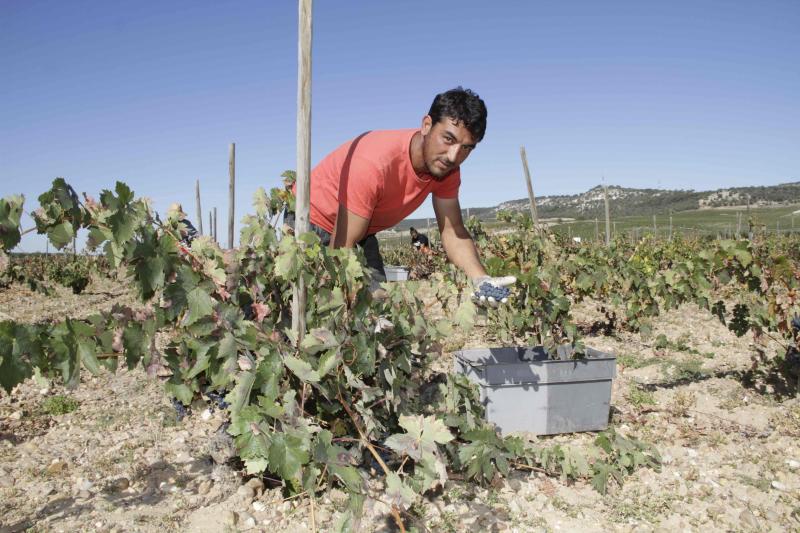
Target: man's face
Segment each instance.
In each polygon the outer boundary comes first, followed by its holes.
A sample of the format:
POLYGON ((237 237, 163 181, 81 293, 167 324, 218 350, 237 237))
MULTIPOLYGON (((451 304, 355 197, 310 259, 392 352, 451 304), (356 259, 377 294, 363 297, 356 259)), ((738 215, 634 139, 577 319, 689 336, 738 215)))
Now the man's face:
POLYGON ((433 125, 431 117, 426 115, 423 121, 421 131, 423 138, 422 148, 424 161, 428 171, 436 180, 441 180, 457 168, 468 156, 475 147, 476 143, 472 135, 464 125, 456 122, 449 117, 445 117, 437 123, 433 125))

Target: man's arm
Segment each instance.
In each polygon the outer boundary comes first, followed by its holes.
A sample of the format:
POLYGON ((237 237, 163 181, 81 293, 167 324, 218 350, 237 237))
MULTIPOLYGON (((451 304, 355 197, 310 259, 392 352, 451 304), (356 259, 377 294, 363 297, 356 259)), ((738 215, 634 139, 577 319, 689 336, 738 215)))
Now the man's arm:
POLYGON ((368 229, 370 220, 360 216, 348 210, 345 206, 340 204, 338 210, 337 217, 330 243, 331 248, 338 248, 342 247, 351 248, 365 237, 368 229))
POLYGON ((469 278, 474 279, 487 274, 479 259, 478 254, 472 239, 465 227, 462 220, 460 204, 457 198, 438 198, 434 195, 433 204, 444 248, 450 261, 465 272, 469 278))

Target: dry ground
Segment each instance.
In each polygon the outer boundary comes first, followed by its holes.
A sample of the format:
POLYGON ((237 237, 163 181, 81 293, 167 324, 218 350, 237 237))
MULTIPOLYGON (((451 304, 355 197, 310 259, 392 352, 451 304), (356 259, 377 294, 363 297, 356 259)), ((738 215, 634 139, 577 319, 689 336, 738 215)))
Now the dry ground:
MULTIPOLYGON (((587 337, 587 345, 617 354, 619 365, 612 395, 612 422, 620 432, 654 442, 665 460, 660 472, 642 468, 603 497, 584 483, 570 484, 544 476, 515 473, 500 488, 483 489, 459 482, 448 482, 442 493, 414 509, 417 530, 440 531, 800 531, 800 403, 794 396, 763 382, 751 385, 742 376, 750 368, 753 351, 750 337, 737 338, 707 312, 687 305, 659 319, 654 336, 645 339, 637 334, 587 337), (655 348, 654 337, 661 333, 671 342, 667 348, 655 348)), ((345 496, 337 490, 315 504, 312 515, 309 500, 284 500, 279 491, 245 479, 234 466, 218 465, 209 456, 222 453, 215 437, 224 415, 197 404, 192 415, 179 422, 159 383, 137 370, 84 378, 80 388, 70 392, 55 384, 28 380, 10 395, 0 394, 0 532, 23 531, 275 531, 329 531, 345 496), (67 402, 61 397, 78 402, 75 411, 58 415, 67 402)), ((0 293, 0 314, 29 322, 69 314, 81 316, 133 296, 121 287, 90 287, 88 296, 45 298, 17 287, 0 293)), ((363 531, 392 531, 382 503, 369 501, 363 531)), ((578 446, 592 441, 591 433, 542 438, 543 443, 565 442, 578 446)), ((590 303, 575 308, 575 318, 587 324, 601 317, 590 303)), ((480 344, 481 332, 454 338, 453 344, 480 344)), ((773 356, 779 348, 768 344, 766 353, 773 356)))

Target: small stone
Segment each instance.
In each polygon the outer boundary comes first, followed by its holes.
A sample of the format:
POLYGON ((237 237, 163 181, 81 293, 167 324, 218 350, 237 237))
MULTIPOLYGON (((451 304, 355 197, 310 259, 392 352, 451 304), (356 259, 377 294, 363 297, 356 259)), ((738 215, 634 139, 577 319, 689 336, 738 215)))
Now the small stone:
POLYGON ((772 481, 771 484, 772 488, 773 488, 780 491, 786 491, 788 487, 784 484, 778 481, 772 481))
POLYGON ((261 493, 264 489, 264 484, 262 480, 258 478, 250 478, 244 485, 251 487, 255 493, 261 493))
POLYGON ((79 499, 87 499, 91 497, 91 493, 87 490, 80 490, 77 495, 78 500, 79 499))
POLYGON ((792 460, 787 460, 786 463, 789 468, 793 470, 799 468, 800 468, 800 462, 796 460, 790 459, 792 460))
POLYGON ((769 509, 765 511, 765 518, 770 521, 773 522, 780 522, 780 515, 772 509, 769 509))
POLYGON ((760 530, 760 525, 757 519, 753 513, 746 509, 740 513, 739 518, 740 521, 745 528, 756 530, 760 530))
POLYGON ((191 455, 189 453, 185 452, 180 452, 176 457, 175 461, 178 463, 188 463, 192 461, 193 459, 191 455))
POLYGON ((88 491, 92 488, 94 484, 90 481, 86 479, 82 478, 78 478, 77 483, 76 481, 76 486, 79 491, 88 491))
POLYGON ((253 502, 252 506, 254 511, 260 513, 265 511, 267 507, 266 504, 260 501, 257 500, 253 502))
POLYGON ((213 415, 213 414, 210 409, 205 409, 201 414, 201 416, 202 420, 207 421, 211 419, 213 415))
POLYGON ((22 411, 17 411, 13 413, 7 417, 12 420, 20 420, 22 417, 22 411))
POLYGON ((230 526, 235 526, 238 521, 238 515, 234 512, 230 510, 223 511, 223 524, 230 526))
POLYGON ((256 525, 256 521, 254 517, 248 513, 242 512, 239 517, 240 519, 240 524, 242 529, 253 529, 256 525))
POLYGON ((114 488, 119 491, 123 491, 128 489, 130 486, 130 481, 127 477, 122 477, 117 479, 114 482, 114 488))
POLYGON ((348 501, 348 497, 346 493, 339 489, 335 488, 330 491, 329 495, 332 502, 336 504, 345 503, 348 501))
POLYGON ((57 459, 48 466, 46 470, 48 474, 55 475, 63 472, 67 467, 66 462, 57 459))
POLYGON ((176 492, 179 490, 178 488, 174 483, 170 482, 164 482, 162 481, 159 485, 159 490, 165 493, 171 493, 176 492))
POLYGON ((43 483, 36 488, 34 492, 36 496, 40 498, 44 498, 55 491, 55 489, 52 483, 43 483))
POLYGON ((237 495, 245 499, 250 499, 254 498, 255 494, 253 488, 247 485, 241 485, 237 490, 237 495))
POLYGON ((210 490, 212 486, 212 482, 209 480, 204 480, 198 485, 198 489, 197 490, 198 494, 203 495, 207 494, 210 490))
POLYGON ((4 476, 0 476, 0 488, 10 488, 14 486, 15 479, 8 475, 2 475, 4 476))

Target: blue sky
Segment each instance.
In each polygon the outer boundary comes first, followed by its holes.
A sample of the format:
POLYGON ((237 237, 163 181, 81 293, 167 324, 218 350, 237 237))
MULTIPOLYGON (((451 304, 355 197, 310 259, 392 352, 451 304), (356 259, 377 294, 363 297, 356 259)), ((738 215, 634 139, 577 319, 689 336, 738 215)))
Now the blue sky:
MULTIPOLYGON (((366 130, 417 127, 436 93, 460 85, 476 90, 489 106, 487 136, 462 167, 462 207, 487 206, 526 195, 518 148, 525 144, 537 195, 578 193, 598 184, 604 174, 608 183, 634 187, 711 189, 728 186, 772 184, 800 179, 800 1, 547 2, 463 1, 350 2, 317 0, 314 10, 312 133, 312 164, 346 140, 366 130)), ((294 167, 297 64, 297 4, 292 1, 206 1, 132 2, 8 0, 0 3, 0 196, 24 192, 30 209, 55 176, 63 176, 79 190, 93 194, 121 179, 163 211, 171 201, 180 201, 194 219, 194 181, 200 178, 205 210, 217 205, 221 236, 227 211, 228 143, 237 144, 237 219, 250 210, 251 196, 258 186, 277 186, 281 171, 294 167)), ((29 234, 20 249, 43 249, 43 240, 29 234)), ((428 201, 413 216, 433 215, 428 201)))

